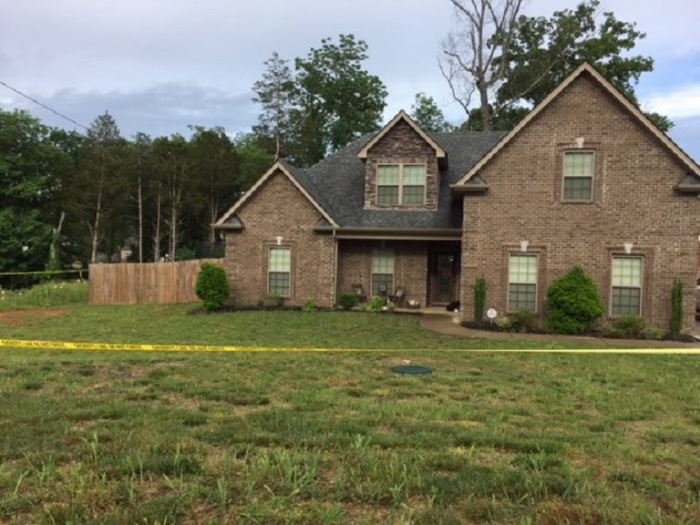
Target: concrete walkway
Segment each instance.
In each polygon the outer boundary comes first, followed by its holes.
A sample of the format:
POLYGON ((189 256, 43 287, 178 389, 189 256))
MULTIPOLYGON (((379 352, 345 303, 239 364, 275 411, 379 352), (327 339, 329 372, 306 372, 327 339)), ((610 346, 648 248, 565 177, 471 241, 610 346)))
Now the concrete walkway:
POLYGON ((445 311, 424 311, 421 317, 421 324, 424 328, 440 333, 468 339, 509 340, 518 340, 539 341, 543 343, 560 343, 575 344, 579 343, 589 345, 594 344, 599 346, 645 348, 700 348, 700 341, 695 343, 686 343, 670 341, 638 340, 612 339, 593 337, 517 333, 505 332, 495 332, 484 330, 477 330, 466 328, 457 323, 453 322, 453 315, 445 311))

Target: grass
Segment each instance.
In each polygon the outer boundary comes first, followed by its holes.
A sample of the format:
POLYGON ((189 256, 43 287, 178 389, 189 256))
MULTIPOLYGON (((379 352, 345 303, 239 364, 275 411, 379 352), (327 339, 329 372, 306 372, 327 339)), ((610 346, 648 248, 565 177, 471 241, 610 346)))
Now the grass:
POLYGON ((43 308, 72 304, 87 303, 89 294, 89 286, 87 281, 78 280, 76 281, 56 281, 44 283, 31 288, 14 291, 0 289, 0 311, 8 311, 20 309, 43 308))
POLYGON ((692 356, 576 355, 532 355, 440 352, 445 349, 467 348, 530 347, 534 342, 465 340, 422 330, 416 317, 332 312, 244 312, 192 316, 192 306, 94 307, 76 304, 54 309, 0 314, 0 337, 119 342, 180 343, 349 348, 354 351, 326 354, 80 352, 0 350, 0 465, 0 524, 89 524, 389 524, 692 524, 700 521, 700 363, 692 356), (389 371, 406 360, 434 368, 430 377, 403 377, 389 371), (398 353, 356 351, 383 348, 406 350, 398 353))
POLYGON ((412 361, 433 367, 434 375, 423 378, 397 376, 389 371, 403 356, 357 352, 338 354, 196 354, 84 353, 3 351, 0 369, 0 396, 9 401, 0 405, 0 522, 27 524, 235 523, 246 524, 336 523, 340 524, 541 523, 687 524, 700 522, 700 415, 700 367, 693 358, 674 356, 495 355, 430 352, 411 354, 412 361))
POLYGON ((393 348, 410 350, 526 348, 577 348, 583 346, 600 346, 604 344, 594 341, 584 345, 579 342, 561 342, 545 343, 533 341, 468 340, 434 333, 421 328, 419 316, 374 314, 353 312, 243 311, 233 313, 193 314, 193 305, 147 306, 106 306, 92 307, 82 303, 55 310, 48 309, 25 315, 0 327, 3 338, 63 340, 116 343, 184 344, 375 349, 393 348))

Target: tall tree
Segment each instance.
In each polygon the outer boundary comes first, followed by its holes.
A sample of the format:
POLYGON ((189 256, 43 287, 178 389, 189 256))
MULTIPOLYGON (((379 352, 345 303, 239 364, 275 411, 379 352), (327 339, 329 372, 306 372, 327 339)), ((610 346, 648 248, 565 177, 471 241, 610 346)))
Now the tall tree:
POLYGON ((258 124, 253 127, 253 133, 270 141, 274 146, 275 158, 280 158, 286 154, 286 143, 288 136, 290 115, 295 94, 295 86, 288 60, 282 59, 277 52, 273 52, 272 57, 264 62, 266 69, 262 78, 253 84, 253 90, 257 95, 252 99, 261 105, 262 111, 258 118, 258 124))
POLYGON ((492 130, 492 101, 493 93, 506 74, 506 64, 498 60, 501 56, 509 56, 516 24, 523 0, 502 0, 498 2, 491 0, 450 0, 454 9, 457 26, 442 43, 443 58, 439 62, 441 71, 451 90, 453 97, 465 111, 465 115, 469 117, 473 95, 477 94, 483 130, 492 130))
MULTIPOLYGON (((255 183, 270 166, 275 159, 265 147, 260 137, 251 133, 246 134, 240 133, 234 138, 234 142, 239 161, 239 169, 240 191, 246 191, 255 183)), ((229 204, 233 204, 234 198, 229 204)))
POLYGON ((197 237, 202 230, 208 232, 209 241, 213 243, 216 239, 213 225, 240 190, 239 167, 239 159, 234 145, 223 129, 218 127, 209 129, 197 126, 190 141, 190 150, 194 183, 189 201, 190 212, 197 217, 198 227, 197 237))
POLYGON ((57 171, 64 160, 63 153, 54 143, 51 136, 52 130, 24 111, 5 112, 0 109, 0 271, 22 271, 43 270, 48 260, 54 221, 58 221, 55 211, 56 205, 57 171))
MULTIPOLYGON (((154 140, 153 145, 156 162, 156 169, 160 174, 159 180, 165 202, 169 209, 169 214, 166 220, 169 230, 169 238, 168 255, 171 261, 176 259, 181 233, 179 229, 183 205, 184 195, 192 189, 190 146, 186 139, 178 133, 170 137, 159 137, 154 140)), ((159 193, 159 203, 157 207, 161 208, 161 194, 159 193)), ((153 257, 158 258, 158 250, 153 257)), ((158 219, 160 225, 160 213, 158 219)))
POLYGON ((450 123, 446 121, 444 114, 435 101, 433 97, 429 96, 422 92, 416 94, 414 103, 411 108, 411 116, 423 129, 429 132, 443 132, 455 129, 450 123))
MULTIPOLYGON (((122 158, 125 142, 113 117, 107 112, 95 118, 87 133, 87 138, 81 151, 81 175, 77 181, 76 194, 83 194, 84 204, 89 211, 91 216, 87 219, 90 238, 90 262, 95 263, 98 259, 98 254, 106 237, 112 242, 107 251, 113 251, 115 237, 121 237, 123 232, 117 232, 111 229, 112 224, 108 222, 124 201, 124 181, 122 177, 122 158)), ((124 238, 115 240, 121 242, 124 238)))
POLYGON ((604 12, 599 20, 600 0, 588 0, 578 4, 576 8, 557 11, 549 18, 520 16, 509 52, 502 55, 500 63, 507 72, 505 81, 498 91, 498 101, 501 105, 522 100, 534 105, 540 102, 583 62, 594 64, 615 86, 632 99, 636 101, 634 89, 640 75, 653 69, 653 60, 649 57, 627 54, 646 35, 636 29, 636 24, 618 20, 612 12, 604 12))
POLYGON ((296 90, 295 106, 291 113, 291 122, 294 135, 291 154, 293 161, 303 166, 311 165, 321 160, 328 154, 346 145, 361 135, 379 128, 388 93, 381 80, 364 69, 362 63, 368 59, 368 45, 362 40, 356 40, 354 36, 340 34, 336 43, 330 38, 322 39, 320 48, 312 48, 306 58, 295 59, 296 79, 296 90))

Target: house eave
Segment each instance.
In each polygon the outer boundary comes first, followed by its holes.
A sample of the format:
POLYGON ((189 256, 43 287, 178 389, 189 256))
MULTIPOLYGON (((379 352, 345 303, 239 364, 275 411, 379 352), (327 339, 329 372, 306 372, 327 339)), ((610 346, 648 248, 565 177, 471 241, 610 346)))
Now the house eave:
POLYGON ((489 186, 487 185, 472 186, 466 185, 451 185, 450 187, 453 195, 470 194, 481 194, 485 193, 489 190, 489 186))
POLYGON ((462 228, 411 229, 381 228, 341 228, 336 230, 335 236, 339 239, 365 239, 388 240, 461 240, 462 234, 462 228))
POLYGON ((684 194, 700 194, 700 185, 690 184, 679 184, 675 186, 676 192, 684 194))

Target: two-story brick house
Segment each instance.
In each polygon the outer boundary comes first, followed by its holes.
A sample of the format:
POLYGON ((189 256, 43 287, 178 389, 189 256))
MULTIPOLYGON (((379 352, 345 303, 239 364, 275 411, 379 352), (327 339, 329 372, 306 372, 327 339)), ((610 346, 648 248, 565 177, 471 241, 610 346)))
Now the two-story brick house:
POLYGON ((402 111, 377 134, 360 139, 311 168, 301 170, 278 161, 217 223, 226 237, 226 260, 236 304, 253 305, 270 295, 286 297, 289 305, 301 305, 311 297, 324 306, 334 306, 338 294, 360 286, 366 295, 391 295, 399 286, 420 305, 443 305, 459 298, 464 319, 471 318, 474 279, 483 275, 488 285, 487 304, 502 314, 524 308, 543 313, 547 287, 574 265, 580 265, 596 279, 611 316, 638 314, 657 326, 667 326, 670 315, 670 290, 676 277, 685 284, 685 329, 690 330, 694 323, 694 296, 700 229, 700 167, 590 65, 581 66, 511 132, 426 133, 402 111))

